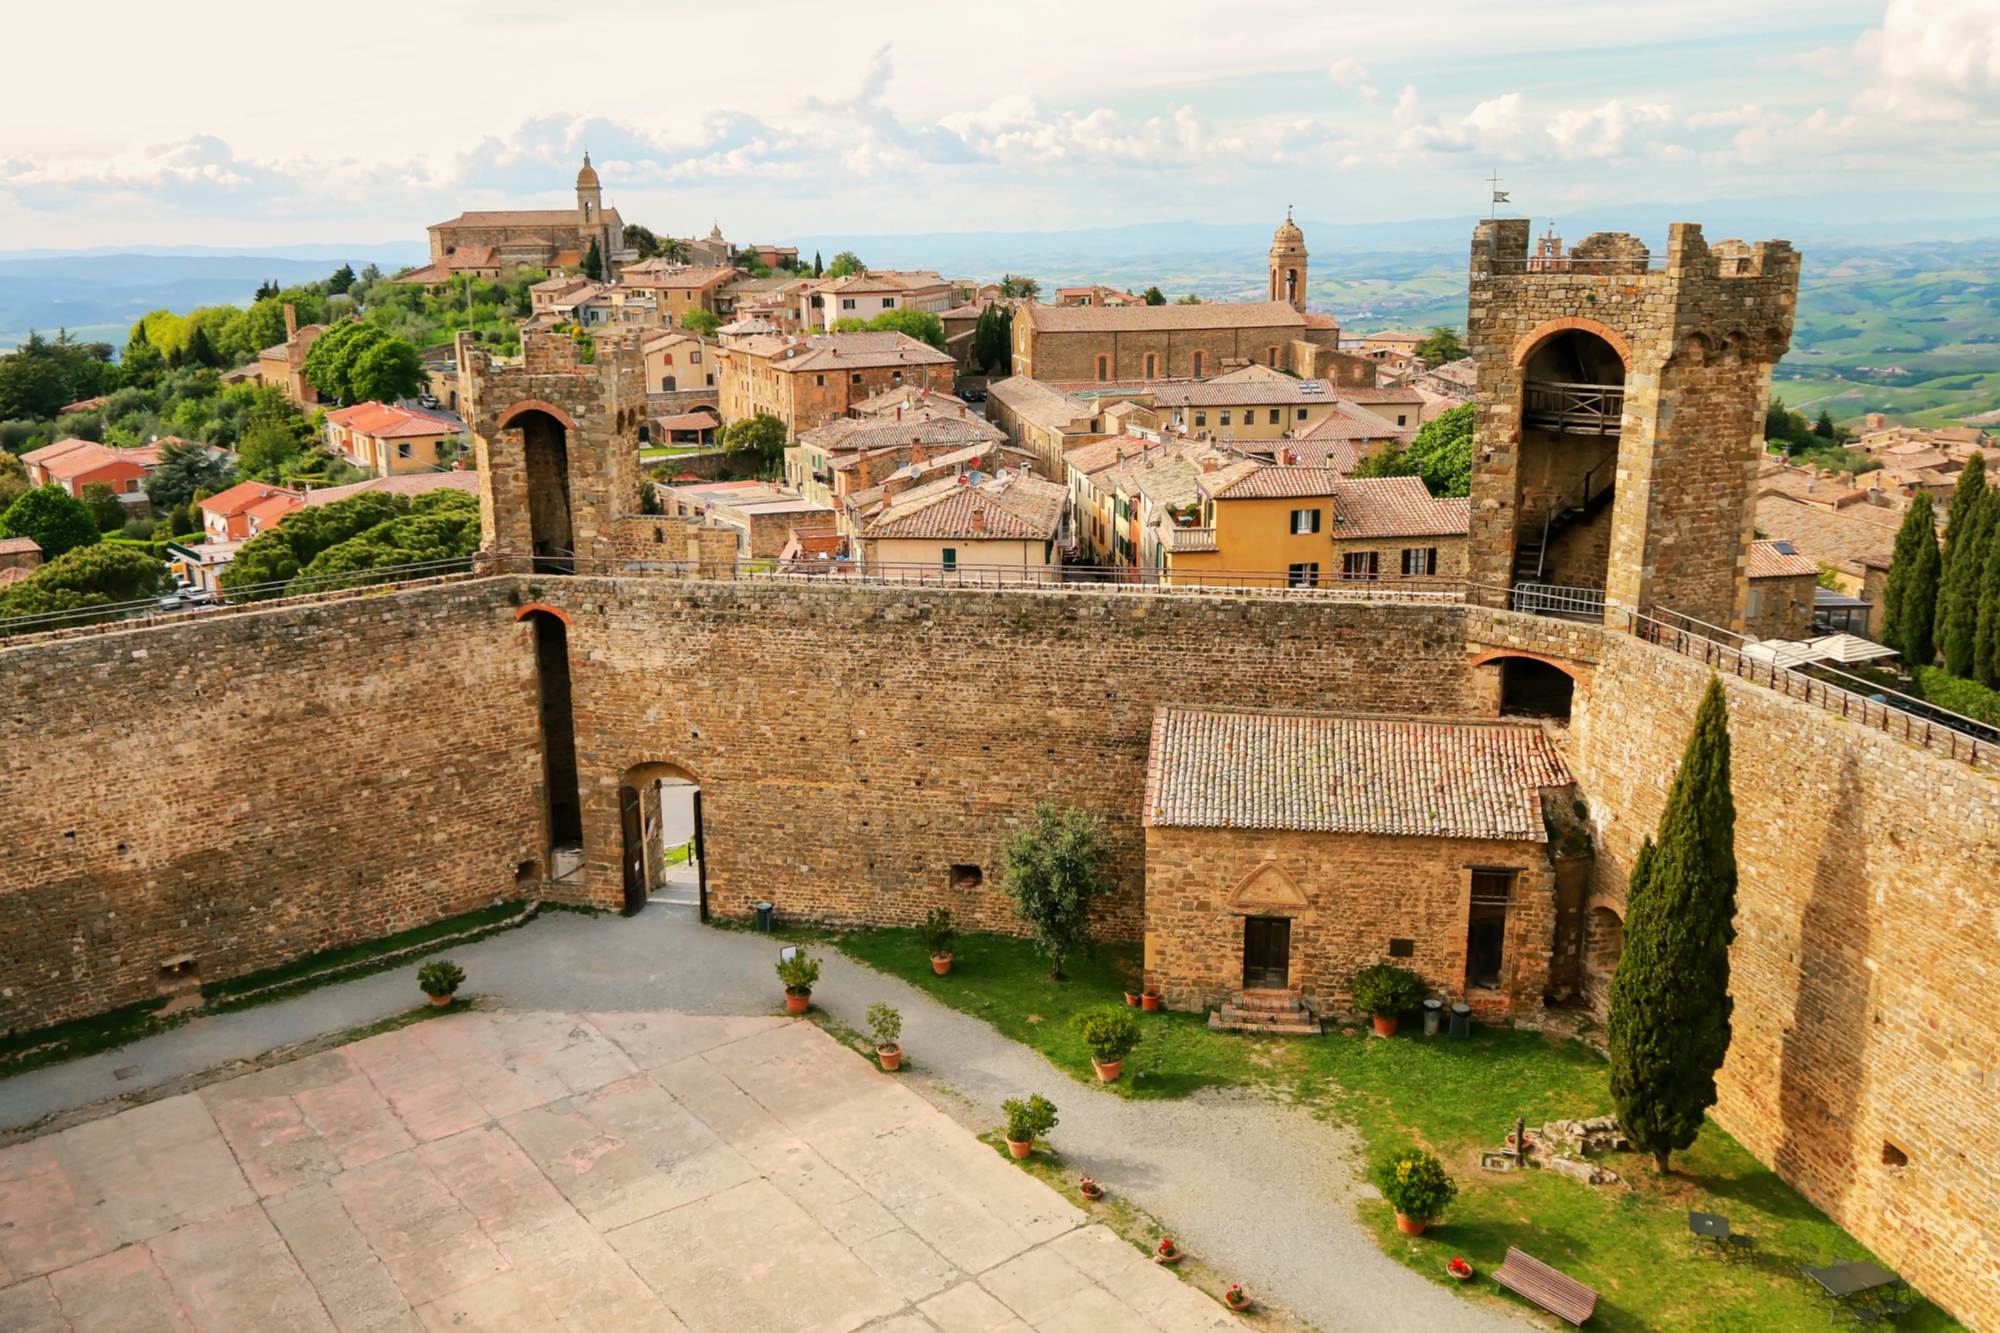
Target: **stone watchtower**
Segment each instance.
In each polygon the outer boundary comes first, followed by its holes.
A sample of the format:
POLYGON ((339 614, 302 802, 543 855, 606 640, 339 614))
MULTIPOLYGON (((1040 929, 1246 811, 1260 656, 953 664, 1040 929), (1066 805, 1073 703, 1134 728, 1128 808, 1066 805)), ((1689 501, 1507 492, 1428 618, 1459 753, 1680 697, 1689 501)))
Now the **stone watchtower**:
POLYGON ((1305 312, 1308 269, 1308 256, 1302 231, 1294 224, 1289 207, 1286 220, 1275 233, 1269 256, 1269 301, 1285 301, 1301 313, 1305 312))
POLYGON ((601 333, 596 340, 595 364, 583 364, 578 345, 562 333, 524 333, 521 364, 496 366, 469 333, 460 332, 457 345, 463 414, 473 435, 480 482, 483 547, 497 571, 551 573, 611 573, 621 545, 620 521, 641 514, 638 430, 647 413, 643 358, 635 337, 601 333))
POLYGON ((1787 241, 1706 243, 1697 224, 1673 224, 1664 266, 1637 239, 1619 232, 1592 235, 1566 255, 1553 239, 1530 257, 1527 219, 1482 222, 1472 235, 1468 319, 1477 372, 1469 579, 1515 590, 1516 606, 1595 611, 1619 625, 1628 611, 1663 608, 1740 631, 1754 521, 1756 476, 1772 367, 1790 346, 1800 259, 1787 241))

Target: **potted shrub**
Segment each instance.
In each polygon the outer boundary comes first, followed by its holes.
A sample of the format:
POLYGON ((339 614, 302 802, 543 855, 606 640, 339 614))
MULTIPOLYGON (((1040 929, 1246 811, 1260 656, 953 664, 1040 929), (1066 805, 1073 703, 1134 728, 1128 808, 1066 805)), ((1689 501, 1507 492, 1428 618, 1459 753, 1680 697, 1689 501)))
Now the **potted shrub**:
POLYGON ((1399 1014, 1421 1002, 1428 990, 1421 977, 1409 970, 1389 964, 1376 964, 1357 973, 1350 982, 1350 998, 1357 1009, 1372 1016, 1376 1035, 1388 1038, 1396 1031, 1399 1014))
POLYGON ((1057 1124, 1057 1108, 1040 1094, 1034 1094, 1027 1100, 1011 1099, 1003 1103, 1002 1109, 1007 1118, 1006 1140, 1012 1156, 1018 1159, 1025 1159, 1031 1154, 1035 1138, 1048 1134, 1057 1124))
POLYGON ((420 988, 439 1007, 449 1006, 457 989, 465 980, 465 973, 458 965, 448 960, 436 960, 425 964, 419 970, 418 977, 420 988))
POLYGON ((1080 1011, 1072 1017, 1071 1025, 1090 1049, 1094 1069, 1099 1080, 1108 1083, 1118 1078, 1122 1068, 1122 1060, 1138 1043, 1142 1035, 1139 1022, 1129 1011, 1106 1006, 1080 1011))
POLYGON ((931 912, 918 929, 919 938, 929 953, 934 972, 939 975, 949 974, 953 959, 951 947, 957 933, 948 908, 938 908, 931 912))
POLYGON ((1141 994, 1141 1004, 1144 1011, 1157 1011, 1161 1006, 1161 997, 1157 987, 1147 986, 1141 994))
POLYGON ((878 1058, 884 1071, 895 1071, 899 1066, 902 1052, 898 1042, 901 1026, 901 1018, 898 1009, 879 1002, 868 1008, 866 1016, 876 1039, 878 1058))
POLYGON ((1136 1008, 1140 1006, 1141 998, 1140 991, 1133 989, 1128 989, 1124 992, 1125 1002, 1128 1007, 1136 1008))
POLYGON ((1399 1151, 1379 1165, 1374 1175, 1384 1197, 1394 1210, 1399 1230, 1408 1235, 1420 1235, 1431 1222, 1441 1217, 1456 1195, 1457 1187, 1436 1156, 1419 1148, 1411 1147, 1399 1151))
POLYGON ((1233 1284, 1224 1294, 1225 1304, 1231 1309, 1239 1312, 1248 1310, 1251 1304, 1250 1299, 1242 1289, 1240 1284, 1233 1284))
POLYGON ((812 988, 819 976, 821 962, 811 956, 803 945, 782 954, 776 966, 777 975, 784 986, 788 1011, 795 1014, 807 1013, 812 988))

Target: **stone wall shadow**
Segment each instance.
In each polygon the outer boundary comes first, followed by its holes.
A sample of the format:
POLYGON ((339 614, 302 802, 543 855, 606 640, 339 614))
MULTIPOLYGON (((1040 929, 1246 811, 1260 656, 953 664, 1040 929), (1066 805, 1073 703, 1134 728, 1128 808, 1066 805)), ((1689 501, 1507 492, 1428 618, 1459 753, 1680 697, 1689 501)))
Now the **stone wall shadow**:
POLYGON ((1864 845, 1857 823, 1857 752, 1850 746, 1842 760, 1836 794, 1812 874, 1811 891, 1800 921, 1797 990, 1791 1020, 1780 1042, 1779 1108, 1782 1131, 1773 1155, 1773 1168, 1838 1221, 1857 1182, 1865 1149, 1857 1124, 1871 1028, 1869 972, 1863 964, 1873 942, 1864 845))

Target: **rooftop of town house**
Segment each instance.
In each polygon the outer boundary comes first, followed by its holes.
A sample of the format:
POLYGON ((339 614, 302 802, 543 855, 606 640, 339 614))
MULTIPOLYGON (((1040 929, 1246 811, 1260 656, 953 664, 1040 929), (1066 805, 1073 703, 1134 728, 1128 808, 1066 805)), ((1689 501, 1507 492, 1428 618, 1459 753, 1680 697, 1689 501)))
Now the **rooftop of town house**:
POLYGON ((1252 405, 1288 405, 1333 404, 1336 388, 1326 379, 1295 379, 1284 375, 1273 379, 1241 380, 1222 379, 1166 385, 1154 392, 1154 403, 1160 408, 1252 405))
POLYGON ((0 569, 0 589, 29 577, 36 571, 16 565, 0 569))
POLYGON ((439 471, 426 471, 374 478, 346 485, 309 489, 303 497, 306 505, 316 507, 333 503, 357 494, 376 491, 412 496, 440 489, 460 490, 477 496, 479 489, 479 473, 470 469, 448 469, 439 471))
POLYGON ((1094 409, 1090 404, 1060 389, 1025 376, 1013 376, 992 383, 988 388, 989 401, 996 401, 1023 419, 1042 429, 1060 432, 1087 428, 1094 409))
POLYGON ((290 352, 295 344, 303 344, 311 336, 315 336, 324 331, 325 326, 316 324, 301 325, 293 335, 285 341, 260 349, 258 358, 283 358, 290 352))
POLYGON ((1330 469, 1289 465, 1266 464, 1250 460, 1241 460, 1200 476, 1199 483, 1202 494, 1217 500, 1329 497, 1333 495, 1341 482, 1340 476, 1330 469))
POLYGON ((912 366, 942 366, 954 364, 952 357, 902 333, 882 331, 807 335, 797 338, 755 336, 738 341, 730 351, 768 360, 771 369, 785 373, 832 372, 912 366))
MULTIPOLYGON (((452 219, 432 225, 432 229, 441 230, 468 228, 547 225, 565 227, 575 231, 579 223, 578 209, 571 207, 558 209, 531 209, 466 211, 452 219)), ((606 207, 602 214, 603 220, 614 225, 622 225, 622 219, 615 207, 606 207)))
POLYGON ((1115 436, 1065 448, 1062 455, 1065 467, 1077 470, 1088 477, 1118 465, 1125 459, 1158 446, 1158 442, 1134 436, 1115 436))
POLYGON ((55 480, 66 481, 110 465, 124 463, 146 469, 158 466, 157 447, 121 449, 85 441, 74 441, 83 447, 67 449, 33 461, 55 480))
POLYGON ((45 466, 53 460, 80 449, 104 448, 98 443, 78 438, 66 438, 24 453, 20 457, 24 464, 45 466))
POLYGON ((242 513, 277 496, 288 496, 303 503, 303 494, 261 482, 247 480, 199 502, 199 506, 203 511, 222 517, 229 517, 242 513))
POLYGON ((1800 553, 1819 562, 1852 567, 1854 573, 1867 566, 1889 567, 1897 530, 1895 525, 1876 521, 1874 512, 1894 515, 1870 505, 1857 505, 1838 511, 1803 502, 1787 494, 1766 489, 1757 498, 1754 527, 1771 538, 1790 541, 1800 553))
POLYGON ((1804 576, 1817 576, 1820 567, 1817 562, 1802 554, 1787 540, 1764 540, 1753 542, 1747 561, 1747 576, 1751 579, 1804 576))
POLYGON ((943 391, 915 385, 902 385, 880 391, 850 406, 849 413, 853 416, 893 415, 897 408, 911 408, 920 406, 950 409, 954 412, 969 407, 965 400, 943 391))
POLYGON ((1330 469, 1345 479, 1360 462, 1361 451, 1352 438, 1321 438, 1309 434, 1281 441, 1236 441, 1233 446, 1243 451, 1259 454, 1271 452, 1273 462, 1282 461, 1299 466, 1330 469))
POLYGON ((947 477, 895 495, 864 532, 868 538, 967 540, 1051 540, 1058 532, 1068 490, 1021 472, 1014 472, 974 482, 970 477, 947 477))
POLYGON ((1346 402, 1360 405, 1409 403, 1414 405, 1423 401, 1422 396, 1415 388, 1403 386, 1385 387, 1342 387, 1337 390, 1337 397, 1346 402))
POLYGON ((1573 779, 1543 731, 1536 726, 1474 721, 1401 720, 1332 714, 1209 710, 1164 706, 1155 710, 1142 820, 1152 827, 1233 828, 1546 842, 1538 792, 1570 784, 1573 779))
POLYGON ((1396 477, 1372 479, 1343 478, 1334 491, 1335 513, 1332 537, 1339 539, 1466 536, 1469 531, 1469 498, 1433 498, 1419 477, 1396 477))
POLYGON ((629 268, 620 273, 618 285, 630 289, 661 290, 686 290, 699 291, 722 284, 739 275, 735 269, 700 266, 689 266, 672 270, 635 273, 629 268))
POLYGON ((1144 456, 1132 456, 1117 466, 1093 476, 1093 483, 1104 491, 1141 495, 1155 506, 1176 506, 1196 503, 1200 497, 1197 483, 1203 474, 1197 465, 1176 453, 1150 452, 1144 456))
POLYGON ((1206 302, 1194 305, 1080 306, 1033 304, 1023 307, 1015 318, 1026 318, 1037 333, 1145 331, 1167 331, 1179 329, 1306 327, 1306 318, 1286 302, 1206 302))
POLYGON ((449 421, 379 401, 371 401, 327 413, 327 421, 359 434, 376 438, 419 437, 460 433, 461 427, 449 421))
POLYGON ((1468 391, 1475 386, 1477 364, 1475 358, 1468 356, 1452 361, 1442 363, 1427 370, 1426 374, 1461 386, 1468 391))
POLYGON ((1361 408, 1349 408, 1337 403, 1335 409, 1297 433, 1293 438, 1306 441, 1356 440, 1396 440, 1405 443, 1414 437, 1414 431, 1396 427, 1373 413, 1361 408))
POLYGON ((893 418, 836 418, 799 434, 798 441, 830 452, 851 453, 900 446, 950 446, 1005 438, 1003 432, 982 418, 970 416, 914 414, 900 421, 893 418))
MULTIPOLYGON (((905 464, 884 481, 921 482, 928 474, 945 472, 988 473, 996 474, 1008 467, 1024 470, 1031 470, 1036 457, 1031 453, 1009 447, 996 440, 989 440, 946 453, 936 454, 905 464)), ((884 450, 868 455, 845 455, 834 463, 836 467, 851 466, 858 458, 879 456, 890 451, 884 450)))
POLYGON ((682 431, 712 429, 720 424, 720 412, 704 403, 683 413, 655 418, 652 425, 663 431, 682 431))
POLYGON ((28 554, 39 554, 42 548, 33 538, 22 536, 0 538, 0 556, 16 556, 28 554))

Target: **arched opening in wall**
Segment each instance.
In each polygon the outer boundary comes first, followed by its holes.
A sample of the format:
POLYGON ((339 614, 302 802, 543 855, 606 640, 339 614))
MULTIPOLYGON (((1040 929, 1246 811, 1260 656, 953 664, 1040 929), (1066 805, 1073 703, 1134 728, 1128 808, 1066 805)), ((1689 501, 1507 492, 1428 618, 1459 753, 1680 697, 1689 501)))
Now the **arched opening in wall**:
POLYGON ((1543 717, 1567 721, 1571 714, 1575 682, 1569 674, 1550 664, 1533 658, 1508 657, 1500 659, 1502 678, 1502 714, 1518 716, 1543 717))
POLYGON ((530 610, 522 617, 531 627, 534 636, 546 827, 548 839, 548 879, 560 882, 579 876, 583 865, 582 807, 579 790, 566 625, 558 615, 544 610, 530 610))
POLYGON ((630 916, 650 903, 692 910, 702 921, 707 919, 706 867, 700 787, 692 772, 671 763, 645 763, 628 770, 621 781, 620 800, 623 852, 625 913, 630 916))
POLYGON ((566 427, 549 413, 530 409, 511 420, 522 431, 530 524, 530 537, 536 572, 566 574, 574 572, 574 549, 566 427))
MULTIPOLYGON (((1626 367, 1620 353, 1602 336, 1584 329, 1564 329, 1543 340, 1525 358, 1521 406, 1521 436, 1517 472, 1514 583, 1587 591, 1596 596, 1572 596, 1572 610, 1591 618, 1598 618, 1607 578, 1617 463, 1624 410, 1626 367)), ((1533 609, 1564 610, 1566 603, 1533 609)))
POLYGON ((1609 907, 1595 906, 1589 910, 1585 946, 1586 987, 1594 1010, 1608 1013, 1609 987, 1622 953, 1623 941, 1623 926, 1621 917, 1609 907))

